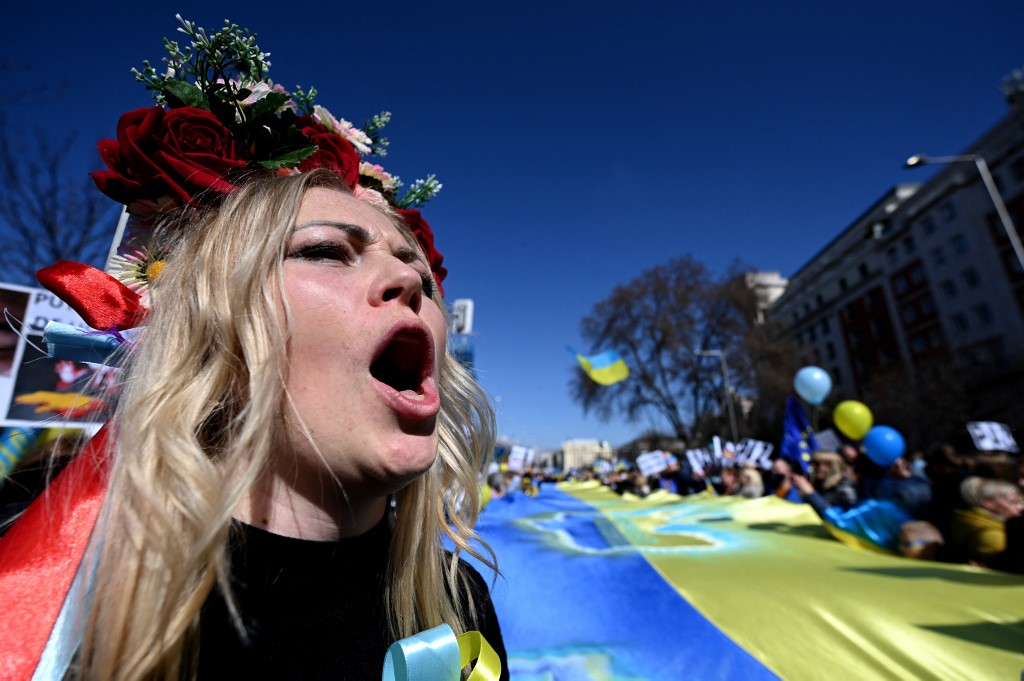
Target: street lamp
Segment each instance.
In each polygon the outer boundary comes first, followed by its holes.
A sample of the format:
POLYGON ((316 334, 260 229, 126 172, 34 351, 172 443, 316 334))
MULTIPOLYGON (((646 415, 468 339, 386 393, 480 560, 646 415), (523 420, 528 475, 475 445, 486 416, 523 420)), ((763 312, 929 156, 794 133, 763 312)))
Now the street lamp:
POLYGON ((695 350, 694 354, 702 356, 716 356, 720 359, 728 410, 729 414, 732 437, 732 441, 734 445, 738 443, 738 435, 736 422, 733 405, 731 383, 730 385, 729 376, 725 352, 720 350, 695 350))
POLYGON ((926 164, 941 163, 973 162, 976 166, 1012 246, 1022 271, 1024 273, 1024 247, 991 174, 985 159, 981 155, 969 154, 965 155, 934 157, 923 155, 914 155, 908 158, 904 165, 905 168, 912 168, 926 164))

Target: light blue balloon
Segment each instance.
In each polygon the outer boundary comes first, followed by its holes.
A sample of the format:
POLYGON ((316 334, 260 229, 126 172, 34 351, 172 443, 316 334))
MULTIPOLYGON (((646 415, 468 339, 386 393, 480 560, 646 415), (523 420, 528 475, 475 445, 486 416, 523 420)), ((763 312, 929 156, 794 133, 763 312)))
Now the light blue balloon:
POLYGON ((815 406, 821 405, 832 389, 832 380, 827 372, 817 366, 807 366, 798 371, 794 380, 794 387, 798 395, 809 403, 815 406))
POLYGON ((905 440, 897 430, 888 426, 881 425, 872 427, 863 440, 862 444, 868 456, 873 462, 882 467, 888 467, 905 453, 905 440))

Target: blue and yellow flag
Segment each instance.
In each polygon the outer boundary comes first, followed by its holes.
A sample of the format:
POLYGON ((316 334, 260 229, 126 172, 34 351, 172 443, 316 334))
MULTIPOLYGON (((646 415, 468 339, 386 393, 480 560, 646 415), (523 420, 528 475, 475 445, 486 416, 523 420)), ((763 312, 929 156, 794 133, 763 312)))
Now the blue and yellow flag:
POLYGON ((809 464, 812 453, 819 448, 813 432, 800 404, 791 395, 787 397, 784 421, 784 430, 780 448, 781 456, 799 465, 804 476, 809 475, 809 464))
MULTIPOLYGON (((835 540, 809 505, 788 503, 773 496, 750 499, 700 494, 682 498, 659 489, 647 497, 620 496, 595 481, 544 485, 535 497, 514 493, 490 501, 475 528, 497 555, 501 573, 490 589, 508 654, 510 676, 514 680, 587 679, 598 681, 676 681, 680 679, 713 679, 717 681, 816 681, 821 678, 880 679, 1019 679, 1024 665, 1024 576, 961 565, 929 562, 852 548, 835 540)), ((489 582, 493 573, 476 563, 489 582)))
POLYGON ((629 376, 629 369, 618 353, 613 350, 608 350, 597 354, 587 356, 571 351, 587 375, 598 384, 608 386, 620 382, 629 376))
POLYGON ((33 445, 42 431, 38 429, 32 429, 13 427, 0 432, 0 482, 16 469, 23 458, 33 445))

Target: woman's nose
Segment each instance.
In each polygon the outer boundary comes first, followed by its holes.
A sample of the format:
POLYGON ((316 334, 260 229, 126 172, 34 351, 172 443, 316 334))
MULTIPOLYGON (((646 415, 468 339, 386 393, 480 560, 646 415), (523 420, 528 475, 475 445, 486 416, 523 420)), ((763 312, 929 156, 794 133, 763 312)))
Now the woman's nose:
POLYGON ((396 301, 401 304, 408 305, 413 311, 418 313, 422 304, 423 294, 423 283, 420 273, 408 263, 399 260, 395 258, 389 258, 389 262, 384 264, 374 287, 371 302, 378 305, 396 301))

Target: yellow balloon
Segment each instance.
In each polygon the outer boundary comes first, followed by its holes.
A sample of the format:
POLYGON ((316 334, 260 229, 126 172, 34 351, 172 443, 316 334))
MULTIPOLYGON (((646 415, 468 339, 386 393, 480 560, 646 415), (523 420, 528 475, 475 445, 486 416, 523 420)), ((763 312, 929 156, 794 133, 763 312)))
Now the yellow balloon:
POLYGON ((493 491, 489 484, 484 483, 481 488, 481 501, 480 506, 481 510, 487 506, 493 495, 493 491))
POLYGON ((854 440, 861 440, 873 426, 873 414, 867 406, 859 401, 848 400, 839 403, 833 410, 833 421, 837 428, 845 435, 854 440))

